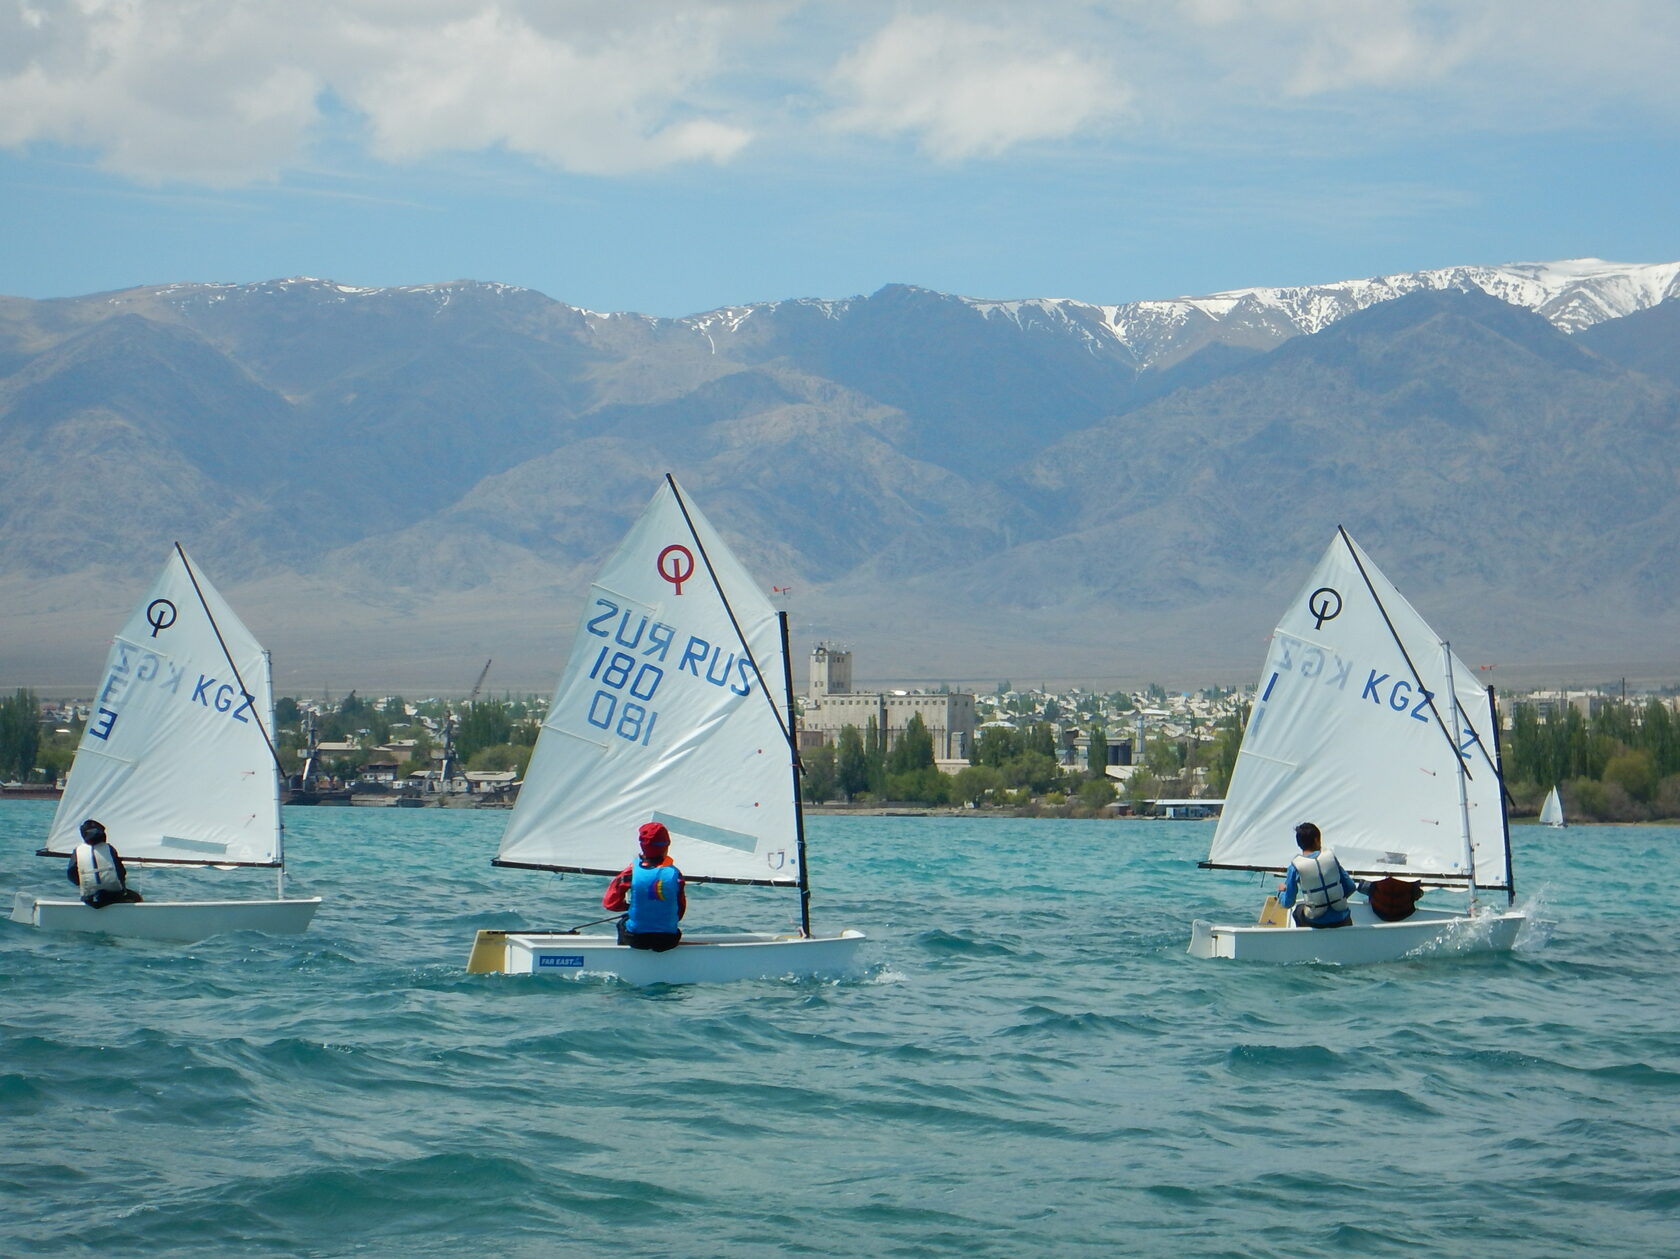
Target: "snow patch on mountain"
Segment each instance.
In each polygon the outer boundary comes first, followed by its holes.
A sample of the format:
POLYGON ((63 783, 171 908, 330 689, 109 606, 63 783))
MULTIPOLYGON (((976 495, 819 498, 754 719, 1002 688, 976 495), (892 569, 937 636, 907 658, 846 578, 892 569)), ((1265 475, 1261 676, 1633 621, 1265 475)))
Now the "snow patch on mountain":
POLYGON ((1141 367, 1151 366, 1189 342, 1213 339, 1263 342, 1314 333, 1355 312, 1423 289, 1478 289, 1504 301, 1536 311, 1567 334, 1648 308, 1680 293, 1680 263, 1626 264, 1588 258, 1536 263, 1456 267, 1312 285, 1231 290, 1198 297, 1145 300, 1109 306, 1064 299, 963 300, 984 317, 1009 319, 1025 329, 1059 324, 1087 336, 1104 335, 1133 354, 1141 367))
MULTIPOLYGON (((1488 266, 1463 266, 1309 285, 1236 289, 1209 294, 1105 305, 1064 298, 997 300, 954 296, 897 284, 877 295, 836 300, 808 298, 730 306, 674 320, 584 309, 554 302, 592 324, 634 322, 682 328, 706 340, 715 354, 722 343, 780 312, 809 312, 825 320, 841 320, 888 293, 925 301, 954 303, 987 321, 1008 323, 1030 334, 1073 338, 1095 355, 1119 354, 1138 370, 1167 366, 1213 341, 1265 349, 1295 336, 1313 334, 1359 310, 1424 289, 1477 289, 1506 302, 1533 310, 1568 334, 1651 307, 1680 294, 1680 263, 1628 264, 1585 258, 1488 266)), ((428 296, 441 309, 462 294, 553 300, 518 286, 470 281, 381 288, 360 287, 303 276, 251 284, 179 284, 123 291, 106 299, 117 306, 161 300, 177 306, 303 292, 336 302, 367 301, 394 294, 428 296)))

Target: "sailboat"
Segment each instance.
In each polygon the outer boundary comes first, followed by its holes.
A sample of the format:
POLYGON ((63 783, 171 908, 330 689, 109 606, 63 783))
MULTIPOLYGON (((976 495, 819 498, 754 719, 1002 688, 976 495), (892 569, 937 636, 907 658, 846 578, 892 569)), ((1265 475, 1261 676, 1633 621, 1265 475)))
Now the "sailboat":
POLYGON ((1347 533, 1341 528, 1276 627, 1205 868, 1282 872, 1297 851, 1292 830, 1299 822, 1314 821, 1345 869, 1358 881, 1394 878, 1419 886, 1462 890, 1467 904, 1440 908, 1419 905, 1400 921, 1383 921, 1366 900, 1352 898, 1353 925, 1334 929, 1297 927, 1270 901, 1261 923, 1193 922, 1189 952, 1194 956, 1272 962, 1360 963, 1392 960, 1445 943, 1460 951, 1511 949, 1526 914, 1516 908, 1493 691, 1474 685, 1474 675, 1413 609, 1347 533), (1504 907, 1482 903, 1487 893, 1503 893, 1504 907))
POLYGON ((628 535, 597 575, 493 866, 613 876, 632 859, 639 825, 660 821, 671 835, 670 856, 689 882, 779 887, 798 892, 800 916, 798 930, 685 936, 666 953, 628 948, 611 933, 584 935, 575 930, 478 931, 467 970, 569 976, 612 975, 632 983, 677 983, 852 973, 864 935, 854 929, 821 936, 812 933, 787 624, 669 474, 628 535))
POLYGON ((153 900, 92 908, 77 898, 17 893, 11 920, 42 928, 186 942, 233 930, 291 934, 306 930, 321 898, 286 899, 278 765, 272 738, 272 680, 267 653, 177 543, 160 575, 114 638, 92 709, 41 856, 71 859, 85 819, 100 820, 127 866, 272 867, 278 879, 275 899, 153 900))
POLYGON ((1539 813, 1538 822, 1543 825, 1561 828, 1567 826, 1558 789, 1554 784, 1545 800, 1539 813))

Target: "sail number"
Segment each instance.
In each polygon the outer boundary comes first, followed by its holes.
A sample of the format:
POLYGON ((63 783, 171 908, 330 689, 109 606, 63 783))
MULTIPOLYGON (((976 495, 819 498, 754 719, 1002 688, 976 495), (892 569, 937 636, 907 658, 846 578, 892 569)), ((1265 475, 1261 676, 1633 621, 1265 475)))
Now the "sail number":
POLYGON ((586 718, 589 724, 633 743, 648 746, 659 714, 647 705, 653 698, 664 675, 664 670, 648 661, 639 662, 630 654, 603 646, 587 675, 602 684, 591 699, 586 718))

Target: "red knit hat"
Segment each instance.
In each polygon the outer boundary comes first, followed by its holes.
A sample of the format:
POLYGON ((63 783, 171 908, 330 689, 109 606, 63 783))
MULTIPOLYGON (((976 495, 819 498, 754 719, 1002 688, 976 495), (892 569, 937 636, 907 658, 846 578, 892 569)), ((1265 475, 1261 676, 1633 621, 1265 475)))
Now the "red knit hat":
POLYGON ((668 849, 670 844, 670 834, 662 823, 650 822, 641 826, 638 833, 639 843, 644 851, 655 849, 668 849))

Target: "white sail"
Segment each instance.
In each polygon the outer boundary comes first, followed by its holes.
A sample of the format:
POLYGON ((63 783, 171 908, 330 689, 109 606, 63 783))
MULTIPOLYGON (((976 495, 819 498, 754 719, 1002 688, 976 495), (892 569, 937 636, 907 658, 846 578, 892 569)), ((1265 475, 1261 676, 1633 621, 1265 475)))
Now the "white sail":
POLYGON ((1467 879, 1465 814, 1473 847, 1475 884, 1480 888, 1507 888, 1507 844, 1501 782, 1494 762, 1491 702, 1463 661, 1452 659, 1458 713, 1447 694, 1447 647, 1347 535, 1341 530, 1276 627, 1207 864, 1218 867, 1280 870, 1297 851, 1292 828, 1311 820, 1350 873, 1457 882, 1467 879), (1463 756, 1467 810, 1459 800, 1458 761, 1463 756))
POLYGON ((668 478, 594 582, 496 860, 498 864, 614 875, 635 857, 638 825, 651 820, 663 821, 672 835, 671 857, 689 879, 796 885, 800 883, 793 762, 785 697, 783 642, 775 610, 705 519, 668 478))
POLYGON ((124 861, 273 866, 282 862, 278 774, 271 746, 272 688, 268 660, 260 644, 177 545, 159 577, 115 637, 45 850, 67 857, 79 841, 80 823, 91 817, 101 821, 124 861))
POLYGON ((1558 789, 1555 785, 1550 791, 1544 802, 1540 812, 1538 820, 1540 824, 1557 827, 1562 827, 1566 825, 1560 796, 1558 789))

